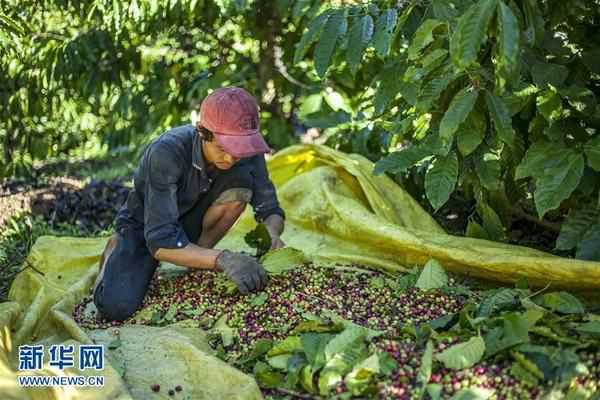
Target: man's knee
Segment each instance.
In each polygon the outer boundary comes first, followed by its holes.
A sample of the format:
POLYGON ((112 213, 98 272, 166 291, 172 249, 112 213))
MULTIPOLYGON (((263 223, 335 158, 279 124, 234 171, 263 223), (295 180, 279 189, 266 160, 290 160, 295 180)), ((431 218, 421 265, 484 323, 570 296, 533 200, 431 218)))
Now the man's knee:
POLYGON ((94 302, 102 317, 111 321, 123 321, 132 316, 138 309, 141 304, 137 304, 136 302, 115 300, 115 298, 107 297, 100 300, 96 298, 94 302))
POLYGON ((241 201, 232 201, 225 203, 221 203, 215 206, 221 208, 221 216, 219 219, 221 222, 229 225, 234 223, 241 215, 244 211, 247 205, 247 202, 241 201))
POLYGON ((214 201, 212 204, 214 206, 219 206, 223 205, 228 209, 244 209, 246 204, 251 200, 253 193, 251 189, 240 187, 233 188, 227 189, 220 193, 218 197, 214 201))

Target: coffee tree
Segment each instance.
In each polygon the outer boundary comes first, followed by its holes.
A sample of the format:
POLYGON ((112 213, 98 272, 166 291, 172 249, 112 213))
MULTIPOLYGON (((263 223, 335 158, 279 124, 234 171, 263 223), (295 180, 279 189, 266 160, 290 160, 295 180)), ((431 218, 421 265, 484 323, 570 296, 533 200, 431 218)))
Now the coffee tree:
POLYGON ((166 128, 189 122, 191 112, 211 88, 227 85, 243 86, 256 95, 261 105, 262 130, 271 146, 278 149, 293 142, 289 128, 298 98, 307 86, 296 79, 286 69, 291 60, 283 60, 284 55, 293 53, 293 46, 300 34, 292 28, 305 18, 311 18, 322 5, 316 1, 291 2, 208 0, 174 0, 166 2, 143 0, 118 1, 96 0, 81 1, 57 0, 43 2, 11 0, 0 3, 0 153, 3 159, 0 165, 0 177, 30 174, 34 162, 89 147, 106 146, 111 149, 129 145, 140 148, 166 128))
POLYGON ((600 259, 600 226, 598 217, 600 179, 600 108, 596 100, 600 92, 600 36, 594 28, 600 21, 599 1, 472 0, 434 1, 406 1, 328 8, 311 20, 295 50, 295 61, 312 60, 316 74, 334 88, 338 101, 327 101, 333 108, 316 110, 308 115, 307 122, 322 127, 335 127, 329 141, 347 150, 359 151, 376 161, 375 174, 387 173, 403 178, 412 177, 434 210, 438 210, 458 191, 476 202, 476 209, 467 226, 467 235, 502 240, 515 215, 549 226, 567 213, 556 247, 563 250, 577 248, 577 256, 586 259, 600 259))
POLYGON ((341 150, 360 153, 377 163, 374 174, 389 173, 435 213, 453 198, 465 198, 470 213, 467 235, 505 241, 514 219, 525 219, 561 233, 555 246, 560 250, 573 250, 580 258, 599 259, 600 111, 597 99, 600 88, 600 38, 597 28, 600 17, 599 0, 411 0, 352 1, 284 0, 171 0, 87 1, 55 0, 43 2, 8 0, 0 5, 0 127, 1 176, 29 174, 35 161, 88 148, 130 146, 141 151, 147 142, 168 127, 188 122, 190 112, 212 87, 240 84, 259 97, 264 132, 271 146, 278 149, 295 142, 294 129, 318 128, 322 141, 341 150))

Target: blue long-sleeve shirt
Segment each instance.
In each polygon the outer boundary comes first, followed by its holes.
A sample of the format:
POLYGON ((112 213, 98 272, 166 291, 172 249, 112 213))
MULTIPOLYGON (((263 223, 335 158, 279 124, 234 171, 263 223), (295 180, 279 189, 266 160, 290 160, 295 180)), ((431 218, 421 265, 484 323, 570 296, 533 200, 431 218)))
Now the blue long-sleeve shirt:
MULTIPOLYGON (((134 187, 116 216, 116 227, 132 224, 143 227, 146 244, 152 254, 159 248, 173 249, 186 247, 189 240, 180 223, 179 218, 192 208, 200 198, 209 191, 213 179, 207 170, 202 150, 202 139, 193 125, 186 125, 171 129, 152 142, 146 150, 134 174, 134 187)), ((274 186, 269 177, 263 154, 242 159, 237 162, 236 167, 247 168, 254 178, 251 203, 257 221, 261 222, 272 214, 278 214, 285 218, 285 214, 279 204, 274 186)))

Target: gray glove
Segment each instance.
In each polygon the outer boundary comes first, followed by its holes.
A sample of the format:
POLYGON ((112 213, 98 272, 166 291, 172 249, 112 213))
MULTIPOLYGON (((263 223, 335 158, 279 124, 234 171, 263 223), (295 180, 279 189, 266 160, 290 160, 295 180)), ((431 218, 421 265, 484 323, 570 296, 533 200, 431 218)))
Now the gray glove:
POLYGON ((238 253, 225 250, 219 254, 216 260, 216 266, 227 274, 230 279, 234 282, 241 293, 246 294, 251 291, 257 290, 261 290, 267 285, 267 276, 263 266, 252 257, 238 253))

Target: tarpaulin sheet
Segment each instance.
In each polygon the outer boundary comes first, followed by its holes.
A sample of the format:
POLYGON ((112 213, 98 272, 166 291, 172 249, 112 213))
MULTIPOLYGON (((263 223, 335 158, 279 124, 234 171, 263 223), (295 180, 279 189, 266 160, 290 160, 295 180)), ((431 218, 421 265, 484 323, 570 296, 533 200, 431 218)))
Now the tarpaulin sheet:
MULTIPOLYGON (((386 176, 372 176, 373 164, 361 156, 344 154, 323 146, 299 144, 281 151, 268 161, 268 168, 287 218, 283 239, 288 246, 301 249, 309 260, 318 265, 345 264, 369 267, 392 273, 405 271, 434 258, 451 271, 485 279, 512 282, 524 277, 533 285, 587 289, 600 288, 600 263, 562 258, 529 248, 482 240, 448 235, 405 191, 386 176)), ((74 306, 88 293, 98 271, 98 261, 106 239, 59 238, 46 236, 36 242, 24 266, 11 287, 9 301, 0 305, 0 399, 91 399, 102 398, 121 399, 170 398, 166 391, 178 383, 184 388, 185 399, 260 399, 261 394, 253 378, 226 364, 214 356, 203 331, 183 321, 164 327, 126 325, 119 328, 120 345, 115 349, 108 351, 105 369, 101 371, 67 368, 62 371, 47 366, 42 370, 34 372, 18 371, 17 346, 24 344, 108 344, 115 339, 112 329, 83 330, 71 317, 74 306), (104 375, 105 383, 102 388, 76 387, 26 389, 17 385, 17 375, 104 375), (153 394, 150 386, 155 383, 161 384, 162 390, 153 394)), ((217 247, 249 251, 242 237, 255 226, 251 209, 247 209, 235 226, 217 247)))

